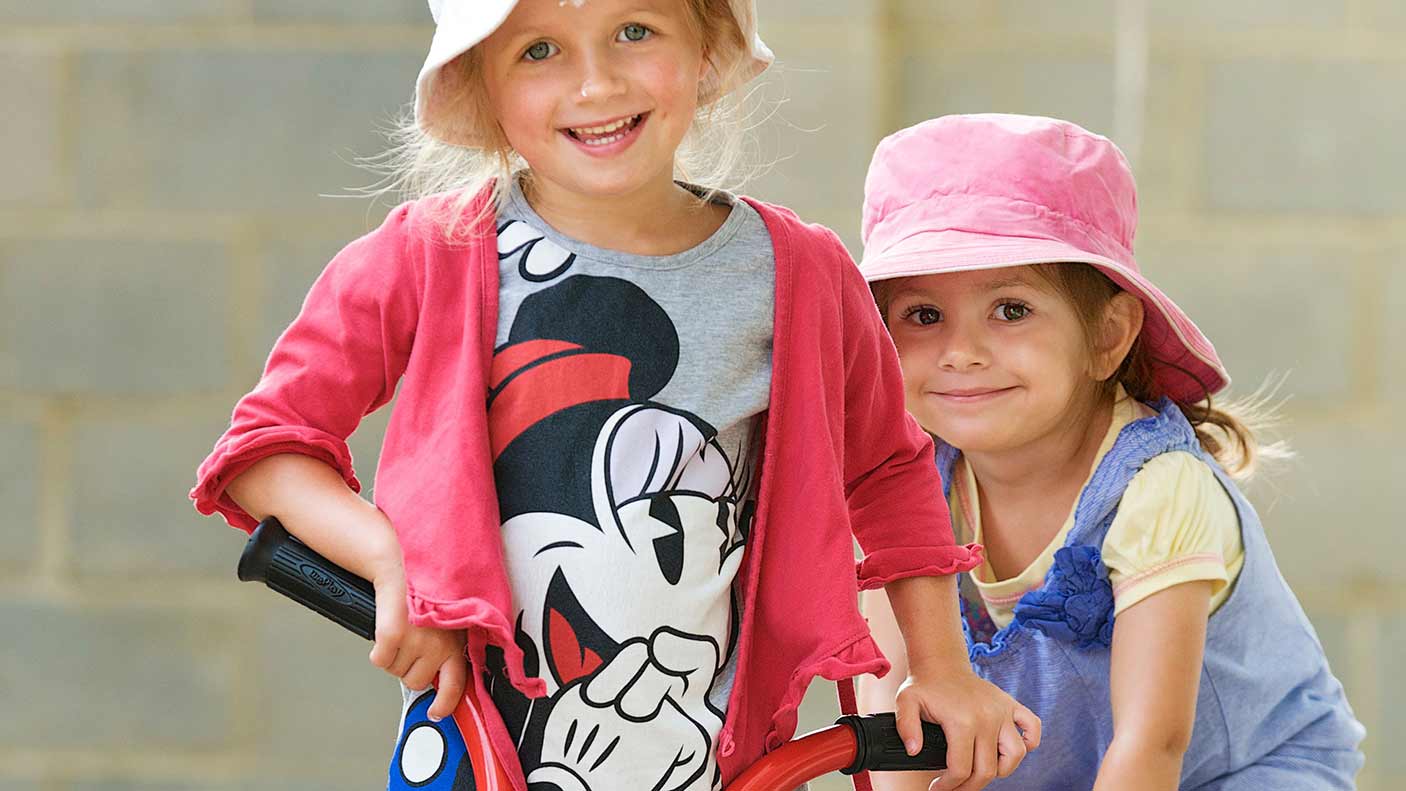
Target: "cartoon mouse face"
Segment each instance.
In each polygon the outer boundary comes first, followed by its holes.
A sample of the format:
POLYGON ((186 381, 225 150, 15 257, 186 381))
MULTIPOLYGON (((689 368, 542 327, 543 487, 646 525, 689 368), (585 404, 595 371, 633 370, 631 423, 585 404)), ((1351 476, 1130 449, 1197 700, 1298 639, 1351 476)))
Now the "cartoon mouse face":
POLYGON ((728 593, 741 559, 746 524, 739 524, 739 481, 722 449, 683 414, 653 404, 620 407, 607 421, 592 453, 591 476, 595 524, 564 514, 527 512, 504 523, 505 549, 513 575, 514 602, 522 610, 521 630, 544 637, 538 649, 550 693, 587 673, 614 654, 627 637, 667 626, 714 641, 720 657, 726 650, 732 625, 728 593), (654 448, 649 456, 635 452, 638 447, 654 448))
POLYGON ((519 224, 500 229, 500 260, 517 260, 520 279, 544 286, 522 298, 491 367, 488 412, 505 556, 512 588, 517 641, 526 656, 525 670, 546 681, 547 697, 530 701, 508 686, 500 669, 488 672, 489 690, 517 744, 530 785, 543 791, 600 791, 628 787, 696 791, 717 786, 713 741, 722 726, 722 708, 709 696, 731 653, 737 626, 732 588, 750 529, 754 472, 747 449, 738 447, 731 460, 712 425, 698 416, 655 400, 673 377, 680 355, 679 336, 667 312, 637 285, 622 279, 569 273, 576 259, 519 224))

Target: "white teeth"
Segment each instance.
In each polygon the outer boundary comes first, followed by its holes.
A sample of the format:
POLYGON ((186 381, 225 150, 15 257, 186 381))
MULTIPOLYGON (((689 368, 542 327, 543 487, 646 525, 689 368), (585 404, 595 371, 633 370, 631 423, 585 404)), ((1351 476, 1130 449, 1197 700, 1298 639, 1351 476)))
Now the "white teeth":
POLYGON ((635 122, 640 116, 632 116, 603 126, 587 127, 573 127, 569 130, 578 135, 599 135, 608 134, 635 122))
POLYGON ((620 134, 608 137, 595 139, 584 140, 580 141, 589 146, 604 146, 620 140, 626 135, 620 134))

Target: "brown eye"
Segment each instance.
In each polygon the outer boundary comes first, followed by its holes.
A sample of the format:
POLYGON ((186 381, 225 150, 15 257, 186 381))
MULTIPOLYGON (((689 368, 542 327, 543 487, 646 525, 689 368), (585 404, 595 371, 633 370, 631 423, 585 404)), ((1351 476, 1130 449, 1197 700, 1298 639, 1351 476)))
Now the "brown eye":
POLYGON ((998 305, 995 312, 998 319, 1002 321, 1011 322, 1018 321, 1026 317, 1030 314, 1030 308, 1025 304, 1009 302, 998 305))
POLYGON ((931 325, 940 322, 942 317, 941 311, 933 307, 919 306, 915 306, 904 311, 903 318, 907 320, 913 321, 921 325, 931 325))

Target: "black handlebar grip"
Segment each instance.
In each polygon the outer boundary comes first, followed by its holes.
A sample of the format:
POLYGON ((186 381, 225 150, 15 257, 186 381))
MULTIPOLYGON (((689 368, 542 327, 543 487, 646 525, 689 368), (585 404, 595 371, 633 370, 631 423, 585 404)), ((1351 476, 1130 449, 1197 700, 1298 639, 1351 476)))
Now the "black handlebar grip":
POLYGON ((375 615, 375 596, 372 584, 332 563, 288 533, 275 517, 267 517, 252 533, 238 563, 237 573, 239 580, 264 582, 268 587, 313 610, 366 639, 374 639, 375 615))
POLYGON ((852 775, 861 771, 891 771, 938 770, 946 768, 945 760, 947 745, 944 733, 939 725, 923 722, 923 746, 917 755, 908 755, 897 730, 895 713, 889 712, 862 716, 850 715, 839 718, 836 723, 848 725, 856 734, 856 754, 854 763, 841 771, 845 774, 852 775))

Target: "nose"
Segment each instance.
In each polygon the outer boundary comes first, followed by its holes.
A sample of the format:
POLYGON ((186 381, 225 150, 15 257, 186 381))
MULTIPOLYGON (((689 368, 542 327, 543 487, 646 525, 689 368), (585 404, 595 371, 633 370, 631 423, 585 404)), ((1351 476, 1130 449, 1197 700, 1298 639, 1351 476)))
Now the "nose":
POLYGON ((610 54, 590 54, 584 61, 580 87, 580 98, 587 102, 598 102, 614 98, 623 94, 626 88, 624 80, 614 63, 610 54))
POLYGON ((939 363, 944 370, 961 372, 983 368, 989 364, 989 356, 987 346, 981 332, 963 322, 949 321, 942 348, 939 355, 939 363))

